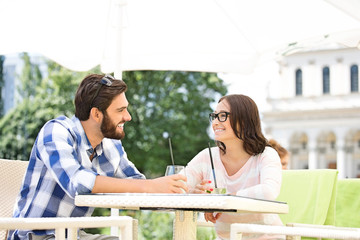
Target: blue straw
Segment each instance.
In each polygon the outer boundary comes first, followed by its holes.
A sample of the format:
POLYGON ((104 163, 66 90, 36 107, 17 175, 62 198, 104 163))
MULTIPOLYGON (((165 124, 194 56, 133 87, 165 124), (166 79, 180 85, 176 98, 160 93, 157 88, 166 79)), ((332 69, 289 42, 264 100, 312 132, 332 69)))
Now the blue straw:
POLYGON ((210 142, 208 142, 208 146, 210 157, 211 164, 212 170, 213 175, 214 179, 215 188, 217 188, 217 184, 216 179, 214 167, 212 155, 211 151, 210 142))

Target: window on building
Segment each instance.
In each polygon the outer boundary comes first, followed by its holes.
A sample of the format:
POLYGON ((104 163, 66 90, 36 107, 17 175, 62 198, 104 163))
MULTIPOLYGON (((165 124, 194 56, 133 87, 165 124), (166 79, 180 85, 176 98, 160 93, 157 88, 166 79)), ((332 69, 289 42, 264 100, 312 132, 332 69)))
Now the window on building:
POLYGON ((350 75, 351 85, 351 92, 358 92, 359 90, 359 83, 358 76, 359 78, 358 71, 358 65, 352 65, 350 69, 351 77, 350 75))
POLYGON ((302 95, 302 71, 301 69, 297 69, 295 75, 296 73, 296 80, 295 78, 296 82, 295 84, 296 90, 296 96, 298 96, 302 95))
POLYGON ((326 94, 330 93, 330 72, 329 67, 324 67, 323 70, 323 93, 326 94))

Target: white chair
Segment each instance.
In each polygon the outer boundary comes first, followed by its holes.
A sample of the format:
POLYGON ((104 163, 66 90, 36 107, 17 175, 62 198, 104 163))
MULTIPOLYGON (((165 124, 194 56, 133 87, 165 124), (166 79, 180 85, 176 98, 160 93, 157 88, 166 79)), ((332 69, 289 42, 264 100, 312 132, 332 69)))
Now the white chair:
POLYGON ((27 161, 12 160, 0 159, 0 222, 0 240, 6 239, 7 235, 7 230, 18 229, 55 229, 56 239, 65 240, 65 229, 68 229, 68 234, 67 239, 77 239, 77 228, 92 228, 113 226, 117 226, 120 230, 119 236, 121 240, 126 240, 133 239, 133 218, 126 216, 94 217, 83 217, 61 218, 11 218, 12 214, 17 195, 18 195, 21 185, 28 163, 27 161))
POLYGON ((268 225, 246 224, 235 223, 231 225, 230 240, 242 240, 242 233, 257 233, 273 235, 273 234, 280 235, 285 235, 288 237, 296 237, 296 239, 300 239, 300 236, 307 237, 323 238, 338 239, 360 239, 360 228, 344 228, 332 226, 316 225, 309 225, 305 224, 292 227, 290 226, 272 226, 268 225))

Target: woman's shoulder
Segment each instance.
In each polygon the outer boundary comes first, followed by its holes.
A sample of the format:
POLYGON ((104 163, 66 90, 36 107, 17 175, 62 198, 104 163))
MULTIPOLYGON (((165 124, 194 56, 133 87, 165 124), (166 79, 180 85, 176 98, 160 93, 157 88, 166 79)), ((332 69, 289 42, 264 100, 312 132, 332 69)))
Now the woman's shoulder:
POLYGON ((263 152, 263 154, 267 154, 268 155, 273 154, 277 155, 277 153, 275 149, 270 146, 266 146, 263 152))
POLYGON ((207 148, 203 149, 200 153, 199 151, 199 155, 201 152, 201 154, 207 156, 205 157, 209 157, 210 153, 210 151, 211 149, 211 153, 212 157, 217 157, 219 155, 220 151, 219 147, 215 146, 213 148, 212 146, 209 151, 209 148, 207 148))
MULTIPOLYGON (((207 160, 208 162, 210 154, 209 148, 206 148, 204 149, 199 152, 198 153, 193 159, 194 160, 196 159, 198 161, 207 160)), ((219 148, 217 147, 211 147, 211 153, 213 158, 216 158, 219 154, 219 148)))
MULTIPOLYGON (((206 148, 204 149, 199 152, 198 153, 196 156, 197 157, 208 157, 209 155, 209 150, 210 149, 206 148)), ((214 151, 212 148, 212 153, 214 151)))
POLYGON ((279 160, 280 158, 276 150, 273 148, 269 146, 266 146, 263 152, 257 155, 261 158, 259 159, 274 159, 279 160))

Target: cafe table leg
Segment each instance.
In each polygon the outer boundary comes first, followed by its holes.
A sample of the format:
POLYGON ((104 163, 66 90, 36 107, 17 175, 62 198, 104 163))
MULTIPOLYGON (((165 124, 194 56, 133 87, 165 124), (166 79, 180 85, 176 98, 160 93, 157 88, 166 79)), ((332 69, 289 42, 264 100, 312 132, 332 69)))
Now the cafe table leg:
POLYGON ((197 212, 189 211, 176 211, 175 214, 175 218, 173 226, 173 240, 196 240, 197 219, 197 212))

